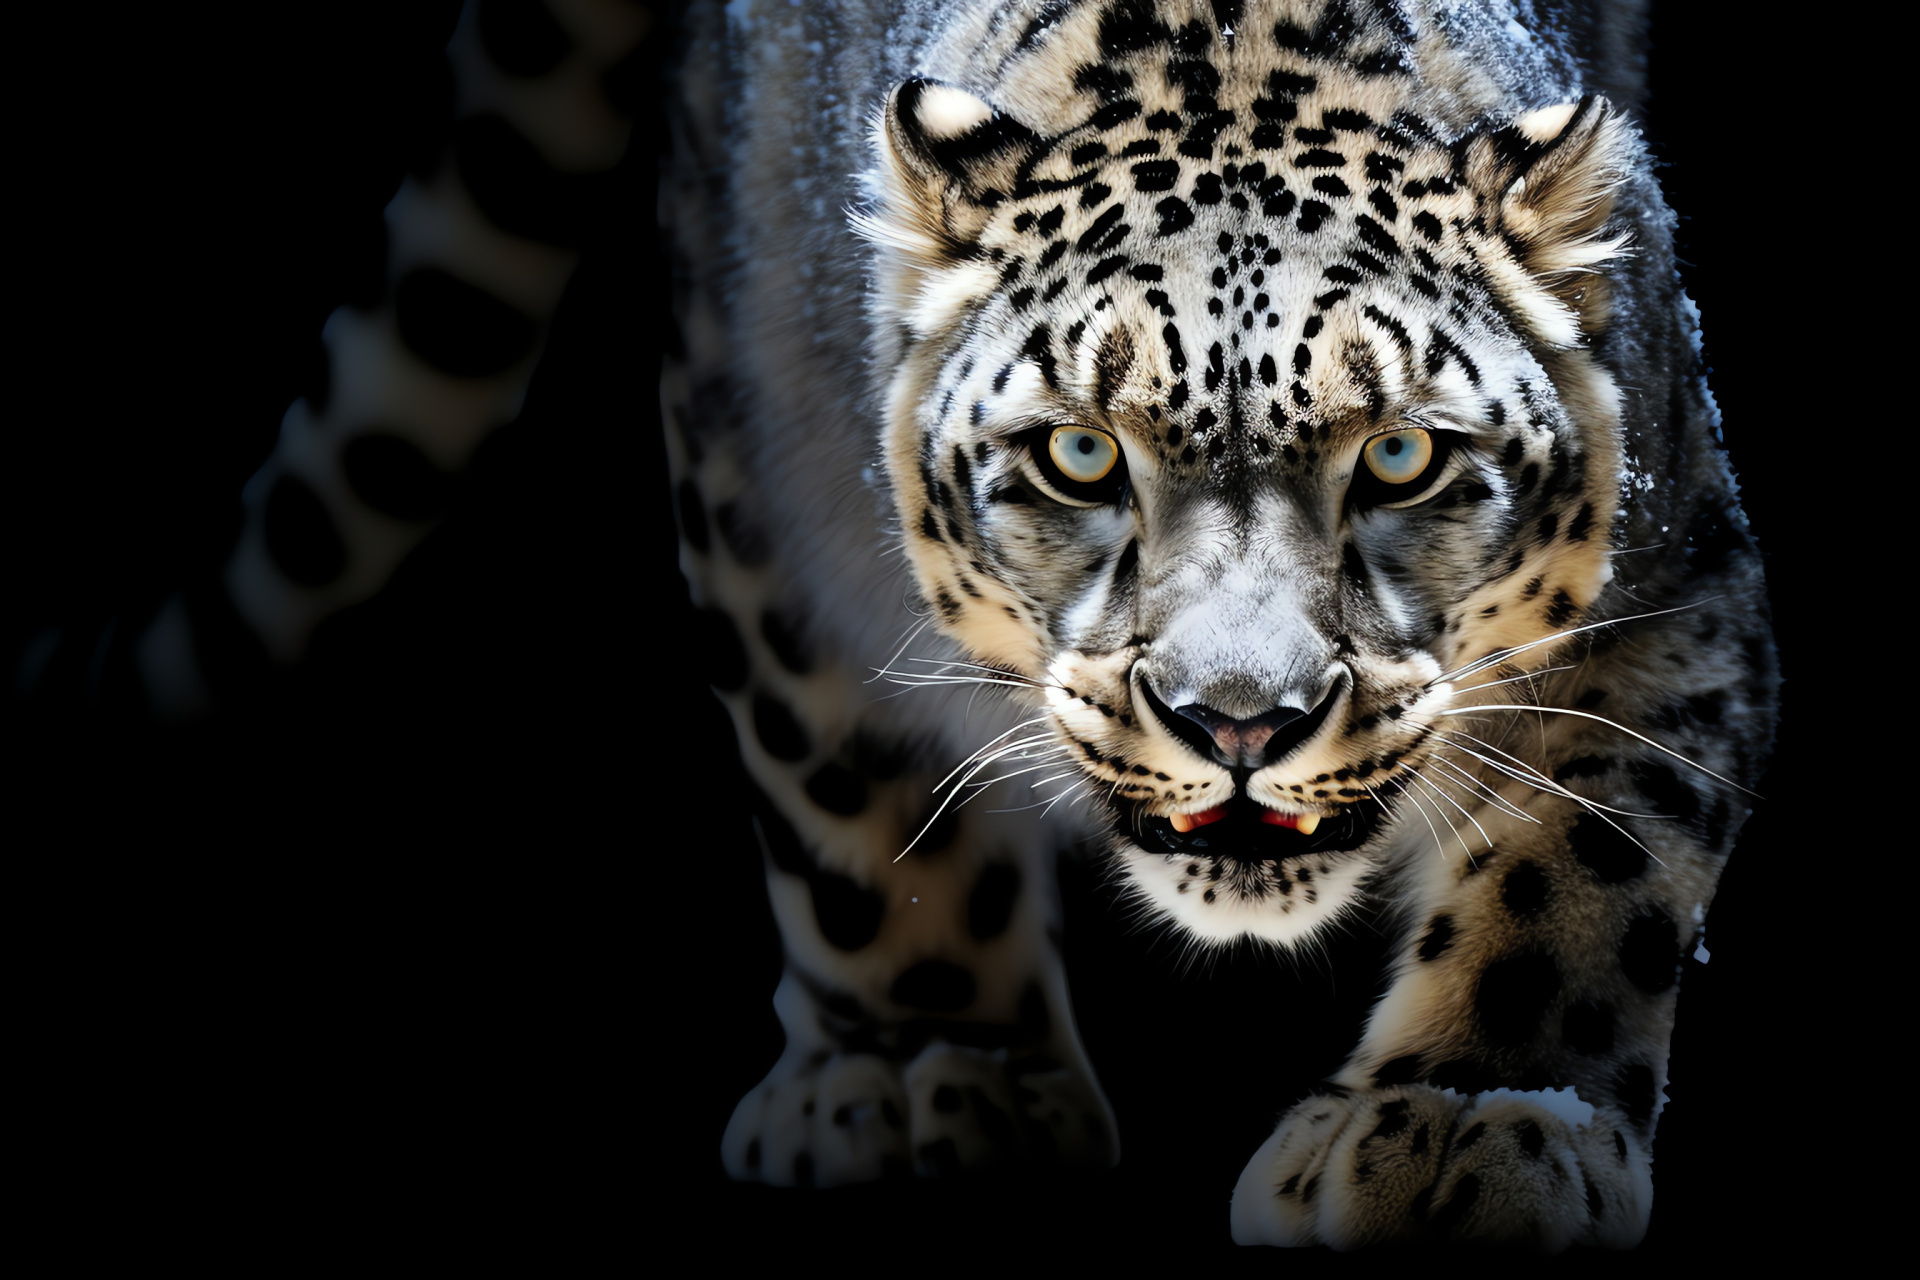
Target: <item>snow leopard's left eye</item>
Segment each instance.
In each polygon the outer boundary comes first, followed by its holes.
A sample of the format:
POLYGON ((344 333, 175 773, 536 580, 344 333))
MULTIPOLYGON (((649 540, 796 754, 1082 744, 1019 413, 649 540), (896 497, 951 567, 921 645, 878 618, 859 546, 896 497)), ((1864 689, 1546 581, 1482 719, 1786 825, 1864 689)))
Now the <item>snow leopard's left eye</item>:
POLYGON ((1105 431, 1077 425, 1057 426, 1031 437, 1029 448, 1040 482, 1051 494, 1072 505, 1094 506, 1118 504, 1125 494, 1127 474, 1124 458, 1117 439, 1105 431))
POLYGON ((1454 433, 1407 427, 1370 438, 1361 449, 1361 465, 1356 468, 1349 494, 1352 505, 1362 508, 1408 506, 1427 496, 1446 472, 1454 433))

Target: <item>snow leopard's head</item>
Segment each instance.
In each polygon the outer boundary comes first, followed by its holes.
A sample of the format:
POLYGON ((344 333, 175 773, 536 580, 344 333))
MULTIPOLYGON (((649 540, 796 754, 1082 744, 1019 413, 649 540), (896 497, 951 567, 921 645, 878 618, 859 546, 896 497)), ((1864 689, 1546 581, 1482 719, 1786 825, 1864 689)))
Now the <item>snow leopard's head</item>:
POLYGON ((1405 81, 1367 69, 1363 38, 1335 62, 1251 28, 1229 47, 1208 27, 1116 33, 1087 28, 1051 36, 1052 72, 1029 70, 981 97, 923 79, 898 86, 877 125, 878 198, 858 223, 876 247, 875 335, 884 376, 889 474, 916 579, 946 631, 1045 708, 1058 750, 1111 818, 1118 849, 1139 892, 1200 937, 1295 939, 1331 917, 1376 863, 1413 785, 1457 789, 1458 780, 1413 781, 1476 687, 1545 659, 1540 640, 1572 626, 1603 586, 1620 469, 1615 388, 1584 348, 1607 314, 1600 266, 1622 246, 1608 231, 1609 195, 1639 143, 1597 98, 1491 122, 1413 100, 1405 81), (1078 121, 1051 135, 1024 121, 1078 121))

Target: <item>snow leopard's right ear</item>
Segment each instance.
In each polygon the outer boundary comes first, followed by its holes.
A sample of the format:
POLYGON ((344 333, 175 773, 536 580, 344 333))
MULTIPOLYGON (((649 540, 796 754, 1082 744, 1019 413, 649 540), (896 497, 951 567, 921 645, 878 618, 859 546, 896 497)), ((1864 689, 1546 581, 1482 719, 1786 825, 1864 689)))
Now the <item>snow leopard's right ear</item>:
POLYGON ((914 256, 930 268, 965 254, 985 225, 993 207, 1013 191, 1020 166, 1036 136, 1029 129, 967 91, 921 78, 900 83, 891 93, 875 128, 884 186, 883 206, 866 219, 866 233, 914 256))

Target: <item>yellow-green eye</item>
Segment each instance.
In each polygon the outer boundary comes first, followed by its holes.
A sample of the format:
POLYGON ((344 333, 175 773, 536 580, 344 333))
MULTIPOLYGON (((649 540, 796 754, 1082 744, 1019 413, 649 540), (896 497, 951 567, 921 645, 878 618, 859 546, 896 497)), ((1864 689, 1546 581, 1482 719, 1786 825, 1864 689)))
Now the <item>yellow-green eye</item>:
POLYGON ((1403 509, 1416 506, 1439 492, 1442 481, 1454 473, 1449 464, 1455 445, 1463 439, 1462 432, 1406 427, 1376 436, 1364 443, 1360 467, 1356 467, 1348 493, 1348 504, 1357 511, 1379 508, 1403 509))
POLYGON ((1077 484, 1096 484, 1111 473, 1120 459, 1120 452, 1116 441, 1105 432, 1074 426, 1063 426, 1052 430, 1048 446, 1048 457, 1067 480, 1077 484))
POLYGON ((1086 507, 1122 505, 1127 494, 1128 474, 1125 457, 1115 436, 1103 430, 1074 425, 1036 428, 1023 440, 1032 460, 1034 477, 1048 495, 1068 505, 1086 507))
POLYGON ((1427 470, 1434 456, 1433 440, 1429 432, 1418 428, 1408 428, 1370 439, 1363 448, 1363 460, 1373 476, 1386 485, 1397 486, 1407 485, 1420 478, 1427 470))

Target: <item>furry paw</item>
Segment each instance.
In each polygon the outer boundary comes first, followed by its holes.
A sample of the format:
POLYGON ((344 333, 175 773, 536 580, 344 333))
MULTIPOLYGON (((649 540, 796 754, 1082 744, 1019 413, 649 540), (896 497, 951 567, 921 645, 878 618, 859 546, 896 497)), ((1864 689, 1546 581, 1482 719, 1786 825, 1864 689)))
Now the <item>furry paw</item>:
POLYGON ((1631 1136, 1565 1090, 1529 1093, 1500 1090, 1464 1097, 1426 1086, 1404 1086, 1307 1098, 1287 1114, 1241 1175, 1232 1205, 1232 1233, 1239 1244, 1328 1245, 1338 1250, 1420 1239, 1512 1244, 1556 1253, 1575 1243, 1628 1248, 1643 1236, 1652 1201, 1648 1158, 1631 1136))
POLYGON ((835 1055, 787 1074, 779 1067, 737 1106, 722 1142, 723 1163, 732 1178, 788 1185, 827 1187, 913 1173, 942 1176, 1036 1162, 1086 1168, 1107 1168, 1118 1158, 1111 1117, 1103 1096, 1082 1074, 1040 1056, 1010 1058, 1005 1051, 988 1052, 935 1043, 904 1066, 873 1055, 835 1055))

